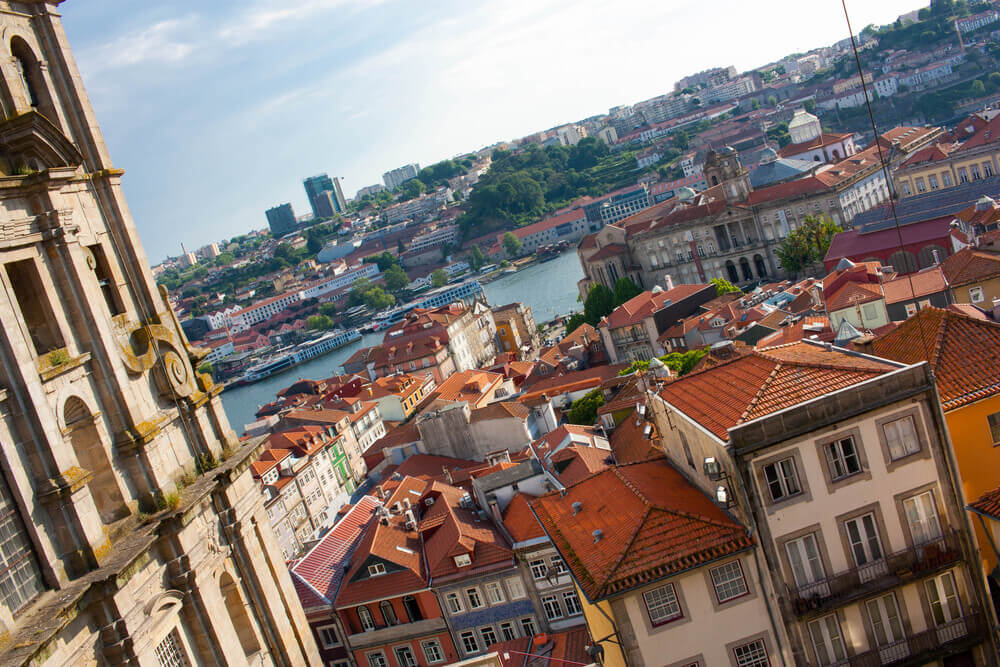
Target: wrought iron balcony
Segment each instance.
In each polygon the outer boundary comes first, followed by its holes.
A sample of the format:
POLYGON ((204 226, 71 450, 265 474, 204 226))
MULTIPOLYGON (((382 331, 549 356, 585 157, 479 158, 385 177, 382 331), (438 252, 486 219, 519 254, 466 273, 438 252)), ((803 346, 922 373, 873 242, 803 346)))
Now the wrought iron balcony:
POLYGON ((984 615, 980 612, 975 611, 964 617, 910 636, 898 642, 875 648, 869 651, 853 656, 843 664, 853 667, 881 667, 886 664, 896 667, 906 667, 910 665, 924 665, 942 657, 959 653, 984 641, 986 626, 984 615))
POLYGON ((800 617, 816 615, 859 598, 900 585, 917 577, 921 577, 962 560, 961 544, 957 532, 948 532, 936 540, 886 555, 881 559, 838 573, 819 581, 789 591, 789 599, 793 612, 800 617))

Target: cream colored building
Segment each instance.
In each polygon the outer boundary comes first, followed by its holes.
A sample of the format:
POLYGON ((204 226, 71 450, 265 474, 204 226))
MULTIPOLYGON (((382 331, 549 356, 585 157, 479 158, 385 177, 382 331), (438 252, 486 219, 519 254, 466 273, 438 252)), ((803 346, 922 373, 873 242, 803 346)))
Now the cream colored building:
POLYGON ((795 665, 888 664, 941 664, 945 656, 971 666, 997 664, 992 628, 995 621, 968 520, 933 383, 926 364, 906 366, 805 342, 760 351, 675 382, 663 389, 653 407, 671 458, 689 461, 702 484, 727 490, 740 514, 752 514, 775 590, 782 591, 780 609, 795 665))
POLYGON ((111 162, 53 2, 0 2, 3 56, 0 60, 0 207, 4 221, 0 231, 0 529, 0 662, 17 665, 316 665, 318 654, 248 468, 262 444, 236 441, 211 380, 193 371, 207 351, 191 348, 152 276, 121 190, 122 173, 111 162))
POLYGON ((923 149, 902 162, 893 175, 896 192, 903 198, 997 176, 1000 172, 1000 118, 995 117, 988 122, 977 116, 973 116, 961 122, 956 132, 969 137, 952 143, 944 142, 923 149))

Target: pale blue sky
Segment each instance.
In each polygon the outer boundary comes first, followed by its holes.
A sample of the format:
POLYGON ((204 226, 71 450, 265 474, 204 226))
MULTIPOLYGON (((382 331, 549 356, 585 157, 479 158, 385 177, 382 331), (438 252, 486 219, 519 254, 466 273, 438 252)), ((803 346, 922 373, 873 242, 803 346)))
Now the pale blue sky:
MULTIPOLYGON (((658 0, 646 2, 587 0, 509 0, 489 2, 378 0, 71 0, 61 6, 65 26, 115 164, 126 170, 125 192, 151 262, 178 252, 183 241, 189 249, 266 225, 264 209, 289 200, 300 214, 308 211, 301 178, 323 171, 342 178, 346 195, 381 180, 382 172, 414 160, 426 165, 448 157, 667 92, 679 77, 708 67, 732 64, 743 70, 848 36, 839 0, 658 0)), ((918 0, 847 0, 856 31, 870 22, 884 23, 920 5, 918 0)))

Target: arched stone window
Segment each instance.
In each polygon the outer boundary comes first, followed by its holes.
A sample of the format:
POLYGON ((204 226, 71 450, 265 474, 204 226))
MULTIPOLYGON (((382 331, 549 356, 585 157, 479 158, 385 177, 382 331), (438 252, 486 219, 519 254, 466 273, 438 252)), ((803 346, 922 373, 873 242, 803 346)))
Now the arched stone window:
POLYGON ((740 266, 744 279, 748 281, 753 279, 753 275, 749 261, 745 257, 741 257, 739 261, 740 262, 740 266))
POLYGON ((228 614, 238 637, 241 647, 247 657, 260 651, 260 644, 239 588, 229 572, 224 572, 220 578, 219 584, 228 614))
POLYGON ((25 41, 19 37, 13 37, 10 43, 10 50, 17 68, 26 103, 54 123, 59 123, 38 59, 25 41))
POLYGON ((930 267, 935 265, 935 258, 934 254, 937 250, 937 262, 943 262, 947 256, 945 249, 938 245, 934 244, 929 244, 921 249, 918 254, 918 262, 921 269, 930 267))
POLYGON ((729 281, 735 284, 736 283, 740 282, 739 276, 735 265, 731 260, 727 260, 725 266, 729 277, 729 281))
POLYGON ((99 435, 95 421, 95 417, 82 399, 72 396, 66 402, 63 409, 65 429, 80 466, 92 474, 92 479, 88 485, 102 521, 109 524, 128 515, 129 510, 125 502, 105 447, 99 435))
POLYGON ((895 251, 889 258, 889 264, 894 268, 896 272, 902 274, 916 271, 918 268, 917 260, 913 253, 908 251, 895 251))
POLYGON ((387 626, 392 626, 398 623, 396 615, 391 603, 384 599, 379 605, 380 611, 384 621, 387 626))
POLYGON ((760 254, 755 254, 753 258, 754 267, 759 277, 764 277, 767 275, 767 271, 766 264, 763 258, 760 254))

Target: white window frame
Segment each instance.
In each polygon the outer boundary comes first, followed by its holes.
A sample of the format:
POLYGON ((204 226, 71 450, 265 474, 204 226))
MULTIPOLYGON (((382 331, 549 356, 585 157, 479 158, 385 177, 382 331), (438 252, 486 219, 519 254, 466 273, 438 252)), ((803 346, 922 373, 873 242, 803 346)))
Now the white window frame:
POLYGON ((540 580, 544 579, 548 567, 544 559, 536 559, 529 562, 529 566, 532 576, 535 580, 540 580))
POLYGON ((471 565, 471 556, 468 554, 461 554, 454 556, 455 567, 465 567, 471 565))
POLYGON ((948 571, 924 582, 933 621, 936 627, 939 627, 963 618, 961 603, 956 580, 952 571, 948 571))
POLYGON ((648 616, 651 622, 655 626, 663 625, 684 617, 683 612, 673 584, 669 583, 643 593, 643 598, 648 616))
POLYGON ((323 648, 328 649, 338 647, 342 645, 339 635, 336 624, 327 624, 329 625, 320 626, 316 628, 317 635, 320 639, 323 648), (334 639, 332 643, 327 641, 327 637, 323 634, 327 632, 331 633, 334 639))
POLYGON ((487 606, 481 591, 480 591, 478 587, 470 587, 463 590, 470 610, 481 609, 487 606))
POLYGON ((985 300, 983 287, 979 285, 968 288, 969 297, 971 303, 979 303, 985 300))
POLYGON ((788 457, 762 466, 764 480, 772 502, 780 502, 802 493, 802 486, 800 482, 794 457, 788 457), (774 470, 775 478, 771 480, 768 473, 769 469, 774 470), (781 493, 775 498, 775 484, 781 493))
POLYGON ((530 617, 524 617, 519 620, 520 625, 522 630, 526 636, 533 636, 536 632, 537 628, 535 622, 533 618, 529 616, 530 617))
POLYGON ((475 632, 470 630, 461 633, 459 636, 462 647, 464 653, 469 654, 477 653, 480 651, 479 640, 475 632))
POLYGON ((462 602, 462 599, 458 592, 450 592, 446 594, 445 599, 450 614, 454 615, 464 611, 464 606, 462 602))
POLYGON ((841 628, 836 613, 832 613, 813 620, 808 623, 808 631, 818 666, 840 665, 847 657, 846 649, 841 628))
POLYGON ((876 646, 880 648, 893 647, 886 651, 884 656, 880 650, 880 657, 886 658, 899 659, 909 655, 909 646, 902 642, 906 639, 898 604, 894 592, 865 601, 865 608, 871 624, 876 646))
POLYGON ((833 441, 827 442, 822 445, 831 481, 838 481, 862 472, 862 467, 857 445, 853 436, 849 435, 833 441), (845 447, 845 443, 849 443, 849 453, 845 447), (852 460, 854 469, 850 469, 852 460))
POLYGON ((860 516, 849 519, 844 522, 844 529, 848 539, 849 548, 854 564, 859 570, 859 577, 863 583, 883 574, 885 569, 885 551, 882 542, 875 513, 870 512, 860 516))
POLYGON ((514 622, 510 621, 507 621, 500 623, 499 627, 501 636, 503 637, 503 641, 509 641, 518 638, 517 628, 514 622))
POLYGON ((819 543, 814 533, 810 533, 784 543, 785 549, 797 588, 801 590, 826 580, 825 570, 819 548, 819 543))
POLYGON ((369 609, 364 605, 357 607, 357 614, 361 625, 364 631, 372 631, 377 627, 375 623, 374 617, 369 609), (366 618, 369 623, 366 623, 366 618))
POLYGON ((404 645, 402 646, 397 646, 392 649, 394 657, 398 666, 401 667, 420 667, 415 653, 410 645, 404 645), (405 658, 405 662, 400 656, 400 652, 404 652, 409 655, 405 658))
POLYGON ((487 582, 484 586, 486 594, 486 600, 491 605, 503 604, 506 600, 504 596, 503 588, 500 582, 487 582))
POLYGON ((576 591, 575 590, 562 592, 563 605, 568 616, 576 616, 583 613, 583 609, 576 591))
POLYGON ((733 648, 733 655, 735 663, 737 667, 769 667, 770 664, 765 642, 761 639, 757 639, 745 644, 739 645, 733 648))
POLYGON ((898 460, 919 452, 921 448, 921 444, 916 422, 913 415, 907 415, 883 423, 881 427, 889 455, 893 461, 898 460), (903 433, 904 423, 908 423, 911 431, 907 434, 903 433), (905 435, 912 435, 912 440, 905 440, 905 435))
POLYGON ((421 641, 421 649, 428 664, 434 664, 446 661, 445 660, 445 656, 439 640, 435 639, 421 641))
POLYGON ((366 652, 366 658, 370 667, 389 667, 384 651, 380 650, 366 652))
POLYGON ((562 619, 564 615, 561 605, 559 604, 558 597, 554 594, 540 597, 543 610, 545 613, 547 620, 552 621, 562 619))
POLYGON ((483 643, 484 649, 488 649, 490 646, 499 642, 495 628, 492 626, 483 626, 478 629, 480 638, 483 643), (491 637, 493 641, 489 641, 491 637))
POLYGON ((510 600, 522 599, 526 597, 526 591, 523 582, 518 578, 514 577, 506 580, 507 592, 510 600))
POLYGON ((940 539, 943 534, 939 515, 936 506, 934 495, 931 490, 903 499, 903 507, 912 540, 914 545, 926 544, 940 539))
POLYGON ((367 567, 369 577, 373 577, 380 576, 386 574, 386 569, 384 563, 373 563, 367 567))
POLYGON ((709 570, 717 602, 720 604, 749 595, 749 590, 742 570, 742 566, 739 560, 734 560, 709 570), (725 593, 720 592, 720 586, 722 590, 729 590, 725 593))

